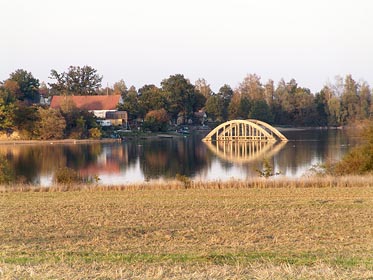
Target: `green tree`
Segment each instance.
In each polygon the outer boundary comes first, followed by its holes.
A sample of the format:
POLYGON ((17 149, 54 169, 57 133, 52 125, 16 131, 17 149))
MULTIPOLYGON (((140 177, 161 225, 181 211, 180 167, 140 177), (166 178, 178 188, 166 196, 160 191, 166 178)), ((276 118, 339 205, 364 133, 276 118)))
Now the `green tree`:
MULTIPOLYGON (((0 88, 0 131, 6 131, 6 133, 10 133, 13 129, 15 125, 14 122, 14 113, 16 108, 15 99, 15 94, 9 89, 4 86, 3 86, 1 87, 0 88)), ((18 84, 15 82, 11 81, 12 84, 16 84, 18 89, 18 84)))
POLYGON ((274 81, 270 79, 269 79, 265 85, 264 86, 264 98, 267 103, 271 108, 273 104, 274 94, 274 81))
POLYGON ((294 110, 294 106, 293 106, 290 93, 288 92, 288 88, 285 81, 281 79, 278 84, 274 94, 273 106, 274 118, 275 123, 280 124, 286 124, 291 123, 290 118, 289 116, 290 112, 294 110))
POLYGON ((318 124, 318 120, 316 106, 314 97, 311 93, 309 89, 305 88, 299 87, 296 81, 292 79, 287 83, 282 79, 279 83, 274 93, 274 97, 273 102, 272 111, 274 115, 274 119, 275 123, 279 124, 302 125, 314 125, 318 124))
POLYGON ((251 103, 250 99, 246 96, 242 96, 239 103, 238 112, 238 118, 241 119, 247 119, 248 116, 251 109, 252 104, 251 103))
POLYGON ((239 108, 241 99, 241 95, 239 93, 235 93, 233 94, 228 107, 228 115, 230 120, 238 119, 239 117, 239 108))
POLYGON ((192 118, 193 112, 196 108, 197 100, 195 87, 184 76, 180 74, 176 74, 169 77, 161 82, 162 90, 167 94, 170 106, 169 111, 171 115, 175 122, 176 122, 179 114, 182 114, 184 122, 188 119, 192 118))
POLYGON ((258 101, 253 101, 253 103, 251 107, 250 112, 248 116, 251 119, 257 119, 268 123, 272 123, 273 122, 273 118, 270 107, 268 105, 265 100, 256 100, 258 101))
POLYGON ((358 110, 359 103, 359 99, 358 95, 357 90, 358 87, 356 82, 353 79, 351 75, 347 75, 344 82, 344 88, 341 99, 342 110, 343 120, 342 120, 344 125, 345 124, 350 121, 352 121, 356 118, 358 110))
POLYGON ((195 86, 196 90, 200 92, 205 98, 206 99, 208 99, 213 93, 210 86, 205 79, 201 78, 195 82, 195 86))
POLYGON ((133 94, 137 94, 137 92, 136 87, 132 85, 128 90, 128 94, 132 93, 133 94))
POLYGON ((14 103, 9 104, 7 105, 3 103, 0 102, 0 131, 2 130, 7 132, 7 133, 11 132, 14 128, 15 127, 14 118, 14 114, 16 107, 14 103))
POLYGON ((139 89, 138 101, 139 103, 139 111, 141 116, 143 117, 150 111, 154 110, 167 109, 167 103, 168 103, 166 95, 158 88, 154 85, 146 85, 139 89))
POLYGON ((247 119, 248 116, 251 108, 251 104, 250 99, 246 96, 242 96, 240 93, 236 92, 233 96, 230 103, 228 108, 229 118, 232 119, 247 119))
POLYGON ((332 126, 337 126, 341 125, 341 106, 339 97, 337 96, 336 95, 334 88, 332 85, 325 85, 322 90, 321 90, 319 95, 316 95, 316 103, 317 109, 320 115, 325 111, 327 116, 327 125, 332 126))
POLYGON ((58 73, 56 70, 52 69, 50 74, 50 78, 57 81, 54 83, 50 83, 51 88, 54 94, 60 95, 61 94, 87 95, 94 95, 98 94, 98 91, 101 86, 102 79, 103 77, 97 74, 97 70, 89 66, 70 66, 66 72, 58 73))
POLYGON ((113 93, 116 95, 121 95, 123 99, 128 92, 128 89, 123 79, 121 79, 121 80, 115 83, 114 84, 113 88, 113 93))
POLYGON ((328 104, 328 109, 329 113, 328 120, 328 124, 332 126, 338 126, 342 125, 342 112, 341 103, 339 98, 335 96, 333 96, 329 99, 328 104))
POLYGON ((360 85, 358 94, 359 96, 359 104, 357 110, 358 110, 357 115, 357 119, 361 120, 369 118, 370 114, 371 98, 371 93, 369 85, 365 82, 364 82, 360 85))
POLYGON ((1 104, 9 104, 15 102, 16 102, 18 96, 19 97, 21 94, 19 85, 16 81, 10 80, 9 79, 5 81, 2 87, 0 87, 0 92, 1 104))
POLYGON ((241 94, 242 95, 247 97, 251 100, 263 100, 264 98, 264 90, 261 84, 260 79, 261 79, 259 75, 254 74, 250 74, 245 77, 244 80, 239 86, 238 90, 241 94))
POLYGON ((294 121, 295 124, 305 126, 309 126, 318 125, 318 117, 316 111, 316 106, 314 97, 311 93, 309 89, 305 88, 297 87, 294 96, 295 111, 293 112, 291 117, 294 121))
POLYGON ((128 112, 129 119, 137 119, 140 115, 140 106, 138 96, 136 89, 132 86, 128 92, 123 98, 123 104, 119 105, 119 110, 123 110, 128 112))
POLYGON ((206 104, 206 100, 207 100, 205 96, 201 93, 197 91, 194 96, 193 112, 196 112, 203 108, 206 104))
POLYGON ((219 95, 212 95, 207 99, 205 109, 208 116, 210 118, 214 121, 218 121, 221 122, 225 119, 223 118, 224 106, 224 102, 223 98, 219 95))
POLYGON ((39 120, 40 116, 39 117, 38 107, 36 106, 28 106, 23 103, 16 105, 14 112, 14 123, 16 130, 18 130, 20 134, 23 139, 37 139, 38 137, 38 130, 36 126, 36 124, 39 120))
POLYGON ((40 117, 39 123, 37 123, 39 134, 40 139, 46 140, 55 139, 62 139, 64 136, 64 131, 66 127, 66 122, 64 118, 59 110, 52 109, 50 108, 46 109, 39 107, 38 109, 40 117))
POLYGON ((223 101, 223 106, 221 114, 222 118, 224 121, 228 120, 229 112, 229 105, 232 99, 233 95, 233 91, 231 87, 229 85, 225 84, 219 89, 219 90, 217 94, 223 101))
POLYGON ((38 90, 39 86, 39 80, 33 77, 32 73, 22 69, 19 69, 14 72, 10 74, 9 80, 17 83, 19 89, 17 92, 17 99, 21 101, 24 101, 30 104, 38 102, 40 98, 38 90))
POLYGON ((39 118, 36 106, 30 106, 31 103, 38 101, 38 93, 39 81, 32 76, 32 74, 24 70, 18 70, 11 74, 10 73, 10 78, 4 82, 4 83, 0 88, 0 129, 10 133, 13 131, 18 130, 23 139, 30 139, 37 138, 37 131, 35 128, 35 123, 39 118))
POLYGON ((328 108, 327 104, 326 93, 322 90, 318 93, 316 93, 315 98, 315 103, 318 120, 317 125, 322 126, 327 126, 328 124, 328 108))

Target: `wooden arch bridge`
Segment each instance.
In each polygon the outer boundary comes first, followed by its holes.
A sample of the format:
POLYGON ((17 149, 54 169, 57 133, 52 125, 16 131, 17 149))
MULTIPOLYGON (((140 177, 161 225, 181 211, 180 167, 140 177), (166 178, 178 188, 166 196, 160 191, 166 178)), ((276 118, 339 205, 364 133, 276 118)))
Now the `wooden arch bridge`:
POLYGON ((268 124, 259 120, 250 119, 246 120, 232 120, 219 125, 209 133, 208 132, 207 136, 202 140, 206 142, 217 141, 241 141, 276 142, 277 140, 284 141, 289 141, 286 137, 275 128, 268 124))

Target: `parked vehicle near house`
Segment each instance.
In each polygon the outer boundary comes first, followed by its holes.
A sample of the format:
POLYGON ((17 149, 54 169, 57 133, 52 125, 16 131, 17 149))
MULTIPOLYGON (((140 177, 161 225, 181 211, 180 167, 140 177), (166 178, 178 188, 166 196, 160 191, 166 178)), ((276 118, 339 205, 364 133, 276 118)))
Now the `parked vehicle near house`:
POLYGON ((177 130, 178 133, 185 134, 189 134, 190 132, 189 128, 185 126, 186 127, 183 127, 177 130))

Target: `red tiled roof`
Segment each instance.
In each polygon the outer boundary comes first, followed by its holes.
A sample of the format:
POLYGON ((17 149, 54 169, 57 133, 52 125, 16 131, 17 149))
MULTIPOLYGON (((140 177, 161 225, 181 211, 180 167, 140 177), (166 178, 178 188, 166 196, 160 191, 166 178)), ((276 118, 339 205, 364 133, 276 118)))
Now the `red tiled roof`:
POLYGON ((53 96, 52 98, 50 107, 55 109, 60 108, 64 101, 68 99, 72 100, 77 108, 83 110, 91 110, 89 111, 98 110, 115 110, 120 100, 121 95, 99 95, 97 96, 53 96))

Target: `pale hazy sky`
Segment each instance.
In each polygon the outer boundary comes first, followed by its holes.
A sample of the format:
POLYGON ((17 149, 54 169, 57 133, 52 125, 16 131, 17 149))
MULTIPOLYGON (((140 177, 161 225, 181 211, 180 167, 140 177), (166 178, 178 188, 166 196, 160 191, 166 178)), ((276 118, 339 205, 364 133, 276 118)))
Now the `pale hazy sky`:
POLYGON ((50 70, 65 71, 71 65, 80 66, 91 65, 104 77, 103 86, 124 79, 127 85, 141 86, 152 83, 157 85, 170 75, 182 73, 193 82, 204 77, 216 92, 225 82, 235 88, 248 73, 255 73, 262 77, 263 84, 271 77, 276 83, 283 77, 286 81, 294 77, 299 85, 310 88, 314 92, 320 90, 327 81, 333 81, 336 75, 352 74, 356 80, 363 79, 373 85, 373 1, 367 0, 255 0, 101 0, 0 0, 0 80, 5 80, 13 70, 21 68, 31 72, 41 81, 49 81, 50 70))

